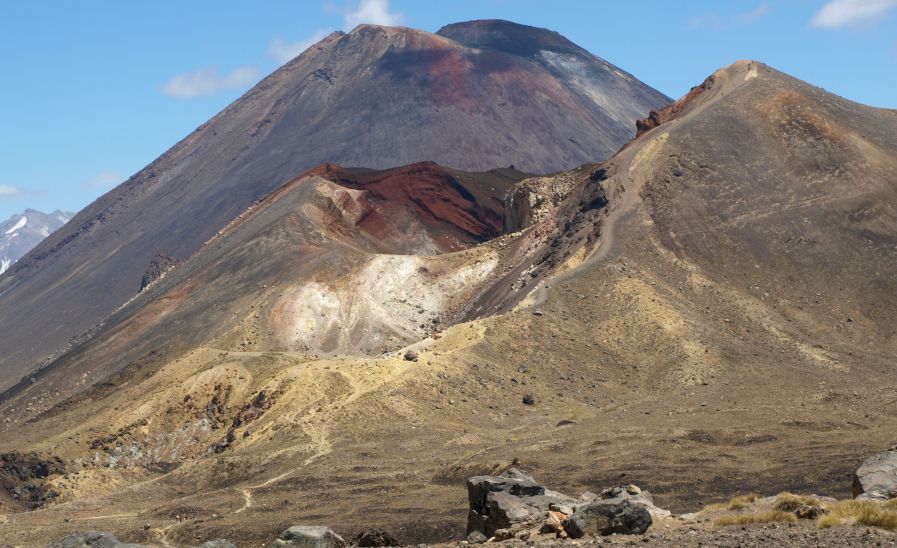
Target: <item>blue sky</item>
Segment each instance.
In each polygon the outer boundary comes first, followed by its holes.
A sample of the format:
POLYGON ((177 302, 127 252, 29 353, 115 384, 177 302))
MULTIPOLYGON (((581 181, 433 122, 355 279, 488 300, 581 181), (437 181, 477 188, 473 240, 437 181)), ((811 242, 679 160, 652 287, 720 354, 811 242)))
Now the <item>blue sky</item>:
POLYGON ((855 101, 897 109, 897 0, 694 0, 679 2, 655 0, 459 0, 444 2, 413 0, 260 0, 256 2, 213 0, 133 2, 9 0, 0 5, 0 102, 4 119, 0 133, 0 220, 25 208, 77 210, 144 166, 313 40, 332 30, 348 30, 358 23, 400 24, 432 31, 448 23, 481 18, 500 18, 556 30, 590 51, 627 70, 668 95, 677 98, 716 69, 742 58, 756 59, 855 101))

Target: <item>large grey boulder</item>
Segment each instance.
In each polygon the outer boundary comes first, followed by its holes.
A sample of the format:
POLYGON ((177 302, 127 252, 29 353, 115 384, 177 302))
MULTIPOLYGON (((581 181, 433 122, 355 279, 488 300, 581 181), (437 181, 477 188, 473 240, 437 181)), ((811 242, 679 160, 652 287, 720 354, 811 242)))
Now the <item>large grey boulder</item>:
POLYGON ((275 546, 297 546, 307 548, 344 548, 347 544, 344 539, 335 533, 330 528, 323 526, 293 526, 284 531, 280 536, 273 544, 275 546))
POLYGON ((651 514, 652 518, 657 519, 669 517, 672 515, 670 511, 655 506, 652 494, 634 485, 614 487, 603 490, 598 496, 598 499, 619 503, 625 501, 629 501, 644 507, 651 514))
POLYGON ((485 506, 488 519, 485 533, 490 536, 500 529, 508 529, 517 524, 528 523, 538 518, 541 514, 539 509, 529 504, 525 499, 506 492, 492 492, 487 495, 485 506))
POLYGON ((605 534, 615 534, 638 535, 644 534, 650 527, 653 523, 652 517, 645 506, 629 501, 623 501, 618 507, 610 523, 610 527, 605 532, 605 534))
POLYGON ((606 489, 599 495, 588 492, 577 498, 547 489, 539 484, 529 475, 514 467, 499 476, 478 476, 470 478, 467 483, 470 507, 468 515, 467 532, 471 543, 492 539, 496 541, 518 538, 530 541, 549 540, 553 538, 580 538, 586 535, 642 534, 651 526, 654 520, 670 516, 670 512, 654 506, 651 494, 633 485, 606 489))
POLYGON ((492 492, 504 492, 512 495, 529 497, 545 494, 545 488, 539 484, 529 475, 515 468, 511 468, 499 476, 477 476, 467 479, 467 485, 469 500, 471 507, 477 509, 485 507, 487 495, 492 492))
POLYGON ((126 543, 119 541, 112 532, 92 531, 84 532, 70 535, 58 541, 53 542, 48 545, 48 548, 148 548, 143 545, 126 543))
POLYGON ((530 476, 524 472, 515 468, 511 468, 499 476, 476 476, 468 479, 467 484, 470 510, 468 517, 467 533, 478 532, 483 533, 487 538, 494 536, 496 531, 509 528, 536 518, 539 512, 537 507, 529 504, 531 497, 544 497, 546 490, 530 476))
POLYGON ((577 507, 573 514, 564 520, 563 519, 562 525, 568 536, 575 539, 583 537, 587 535, 597 535, 609 527, 619 504, 616 502, 611 502, 603 500, 599 500, 577 507))
POLYGON ((875 500, 884 500, 897 498, 897 446, 873 456, 864 461, 854 474, 852 489, 854 497, 858 499, 875 500))
MULTIPOLYGON (((539 507, 528 502, 534 497, 544 497, 546 490, 529 475, 515 468, 512 468, 498 476, 476 476, 468 479, 467 484, 470 510, 468 516, 467 533, 480 532, 490 539, 500 530, 513 529, 523 524, 527 524, 540 518, 542 513, 539 507)), ((547 501, 544 509, 547 513, 547 501)), ((540 498, 539 506, 543 505, 540 498)))
POLYGON ((650 513, 643 505, 627 500, 619 501, 611 499, 604 499, 591 502, 577 507, 573 515, 563 521, 564 529, 571 539, 581 538, 587 535, 600 535, 623 534, 629 535, 644 534, 653 523, 650 513))

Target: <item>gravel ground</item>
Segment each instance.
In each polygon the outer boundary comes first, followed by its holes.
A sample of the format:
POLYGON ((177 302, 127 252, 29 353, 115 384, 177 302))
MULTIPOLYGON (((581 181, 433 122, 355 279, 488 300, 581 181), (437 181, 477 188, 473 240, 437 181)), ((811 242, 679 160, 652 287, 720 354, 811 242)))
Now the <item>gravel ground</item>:
MULTIPOLYGON (((730 527, 718 529, 704 529, 684 527, 665 531, 650 531, 642 536, 620 536, 600 537, 572 540, 541 541, 536 543, 513 540, 500 543, 501 547, 516 548, 536 546, 541 548, 560 547, 585 547, 603 545, 630 546, 665 546, 734 548, 796 546, 831 547, 874 546, 897 546, 897 534, 877 528, 857 527, 840 527, 820 529, 814 524, 774 524, 730 527)), ((464 542, 447 546, 465 546, 464 542)))

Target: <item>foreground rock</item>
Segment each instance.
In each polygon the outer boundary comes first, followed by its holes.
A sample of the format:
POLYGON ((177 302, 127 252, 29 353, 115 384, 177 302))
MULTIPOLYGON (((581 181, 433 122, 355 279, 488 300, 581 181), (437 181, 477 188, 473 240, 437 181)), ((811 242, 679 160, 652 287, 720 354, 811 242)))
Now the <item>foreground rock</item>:
MULTIPOLYGON (((584 548, 616 546, 663 548, 706 548, 710 547, 727 548, 813 547, 822 546, 842 548, 846 547, 893 546, 897 538, 897 534, 883 529, 864 527, 836 527, 819 529, 816 523, 808 521, 785 524, 751 524, 743 526, 721 528, 709 528, 689 525, 671 528, 655 527, 642 536, 615 535, 603 537, 588 537, 572 542, 560 539, 541 540, 537 542, 513 540, 503 544, 511 548, 584 548)), ((440 546, 442 548, 464 548, 465 544, 454 543, 440 546)))
POLYGON ((361 548, 366 548, 392 546, 398 546, 398 541, 387 532, 382 529, 376 528, 372 528, 358 534, 352 538, 352 545, 361 548))
POLYGON ((873 456, 864 461, 855 473, 852 487, 854 497, 858 499, 871 500, 884 500, 897 498, 897 445, 889 450, 873 456))
POLYGON ((651 516, 644 506, 629 501, 617 502, 606 500, 600 500, 577 507, 573 515, 561 522, 569 538, 581 538, 587 535, 634 534, 644 534, 653 523, 651 516))
POLYGON ((120 542, 111 532, 88 531, 81 533, 73 534, 53 543, 49 544, 47 548, 82 548, 86 547, 99 548, 147 548, 143 545, 133 544, 120 542))
POLYGON ((323 526, 293 526, 284 531, 280 536, 273 544, 275 546, 298 546, 308 548, 344 548, 347 544, 344 539, 335 533, 330 528, 323 526))
POLYGON ((535 541, 556 538, 581 538, 588 535, 644 534, 653 522, 652 514, 657 517, 670 516, 669 512, 656 507, 650 494, 633 485, 608 489, 599 495, 587 492, 576 498, 545 488, 523 471, 512 468, 498 476, 476 476, 468 479, 467 484, 470 508, 468 513, 467 540, 472 543, 516 539, 535 541))

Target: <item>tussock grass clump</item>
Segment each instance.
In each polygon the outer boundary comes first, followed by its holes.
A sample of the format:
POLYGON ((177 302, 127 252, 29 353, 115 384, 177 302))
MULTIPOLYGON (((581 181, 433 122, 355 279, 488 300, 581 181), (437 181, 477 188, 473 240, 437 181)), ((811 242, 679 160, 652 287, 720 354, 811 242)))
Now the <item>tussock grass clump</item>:
POLYGON ((714 527, 721 527, 737 525, 744 525, 777 522, 793 522, 797 521, 797 517, 793 513, 772 509, 764 512, 722 516, 713 522, 714 527))
POLYGON ((829 506, 829 513, 819 518, 818 523, 819 527, 825 528, 843 525, 857 525, 877 527, 897 532, 897 502, 893 499, 884 503, 880 502, 863 500, 851 500, 838 502, 829 506))
POLYGON ((788 492, 778 494, 775 505, 775 509, 787 512, 793 512, 803 505, 819 507, 822 506, 820 501, 814 497, 803 495, 799 495, 788 492))
POLYGON ((728 502, 727 509, 730 510, 739 510, 744 508, 748 505, 755 502, 761 498, 759 494, 755 493, 749 493, 747 494, 741 495, 734 497, 728 502))
POLYGON ((733 511, 742 509, 761 498, 759 494, 753 493, 747 493, 747 494, 735 496, 727 502, 712 504, 705 506, 705 511, 722 510, 724 509, 733 511))

